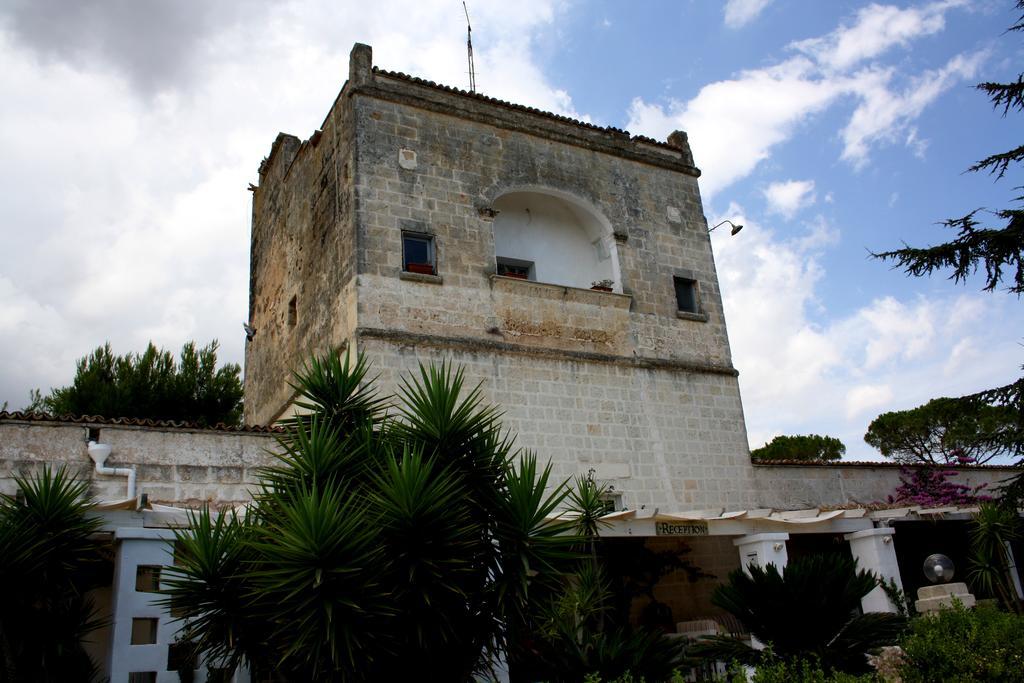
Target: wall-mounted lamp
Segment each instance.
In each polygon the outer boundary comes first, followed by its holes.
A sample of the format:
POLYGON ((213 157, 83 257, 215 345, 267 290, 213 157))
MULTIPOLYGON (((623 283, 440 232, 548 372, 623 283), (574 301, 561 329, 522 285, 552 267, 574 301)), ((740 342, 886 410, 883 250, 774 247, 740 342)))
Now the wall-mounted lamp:
POLYGON ((723 220, 708 230, 708 234, 714 231, 714 230, 722 225, 727 223, 732 226, 731 232, 731 236, 734 236, 743 229, 744 226, 741 224, 735 224, 729 220, 723 220))

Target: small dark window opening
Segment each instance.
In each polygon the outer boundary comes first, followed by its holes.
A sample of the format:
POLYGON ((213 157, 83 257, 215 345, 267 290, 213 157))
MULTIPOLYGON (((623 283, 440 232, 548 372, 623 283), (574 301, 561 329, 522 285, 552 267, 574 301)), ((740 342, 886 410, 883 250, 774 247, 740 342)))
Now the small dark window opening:
POLYGON ((87 441, 93 441, 98 443, 100 438, 100 429, 97 427, 89 427, 88 430, 87 441))
POLYGON ((600 497, 601 507, 601 514, 607 514, 623 510, 623 495, 610 486, 600 497))
POLYGON ((432 275, 436 273, 435 248, 433 236, 419 233, 403 233, 402 237, 403 259, 403 270, 407 272, 432 275))
POLYGON ((169 644, 168 649, 167 671, 193 671, 198 668, 197 658, 192 644, 185 642, 178 642, 169 644))
POLYGON ((288 305, 288 326, 294 327, 297 323, 297 295, 291 298, 288 305))
POLYGON ((674 282, 677 305, 677 311, 695 314, 700 314, 697 284, 695 280, 679 277, 675 277, 674 282))
POLYGON ((231 670, 224 668, 207 668, 207 683, 229 683, 230 679, 231 670))
POLYGON ((130 641, 131 645, 143 645, 156 644, 157 640, 157 635, 158 619, 154 618, 132 618, 131 637, 130 641))
POLYGON ((502 276, 526 280, 531 280, 535 279, 534 272, 534 263, 530 261, 501 257, 497 258, 497 275, 502 276))
POLYGON ((136 581, 135 590, 138 592, 155 593, 159 592, 159 584, 161 567, 157 565, 139 565, 136 569, 136 581))
POLYGON ((157 675, 156 672, 130 672, 129 674, 128 683, 156 683, 157 679, 157 675))

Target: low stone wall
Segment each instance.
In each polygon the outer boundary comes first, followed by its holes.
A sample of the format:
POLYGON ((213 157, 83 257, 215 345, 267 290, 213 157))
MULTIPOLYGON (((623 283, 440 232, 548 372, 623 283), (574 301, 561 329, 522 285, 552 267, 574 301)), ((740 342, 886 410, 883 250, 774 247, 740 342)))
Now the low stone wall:
POLYGON ((17 489, 13 476, 26 476, 48 463, 51 467, 66 465, 77 478, 90 481, 90 494, 99 500, 120 500, 126 497, 126 477, 96 475, 87 450, 87 429, 99 429, 99 442, 113 446, 107 467, 135 467, 137 474, 137 493, 147 493, 151 503, 195 507, 210 503, 220 506, 232 505, 251 499, 249 492, 257 480, 256 470, 275 461, 269 450, 276 446, 273 434, 261 432, 227 431, 62 422, 1 420, 0 425, 0 492, 11 494, 17 489))
MULTIPOLYGON (((792 464, 755 464, 753 481, 760 507, 779 509, 794 509, 830 506, 866 505, 885 501, 900 484, 900 467, 892 463, 792 464)), ((951 481, 973 487, 986 483, 991 490, 1021 470, 1016 468, 1000 466, 949 467, 958 474, 951 481)))

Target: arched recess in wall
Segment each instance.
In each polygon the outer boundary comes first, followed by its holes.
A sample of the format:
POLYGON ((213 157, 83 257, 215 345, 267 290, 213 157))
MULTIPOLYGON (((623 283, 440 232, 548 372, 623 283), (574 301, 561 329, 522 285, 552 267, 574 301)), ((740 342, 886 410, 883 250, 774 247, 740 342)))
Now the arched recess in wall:
POLYGON ((611 280, 613 291, 621 293, 622 287, 617 249, 611 225, 604 217, 575 197, 552 190, 532 188, 507 192, 494 201, 493 208, 498 212, 493 223, 495 254, 498 274, 541 282, 589 289, 594 282, 611 280))

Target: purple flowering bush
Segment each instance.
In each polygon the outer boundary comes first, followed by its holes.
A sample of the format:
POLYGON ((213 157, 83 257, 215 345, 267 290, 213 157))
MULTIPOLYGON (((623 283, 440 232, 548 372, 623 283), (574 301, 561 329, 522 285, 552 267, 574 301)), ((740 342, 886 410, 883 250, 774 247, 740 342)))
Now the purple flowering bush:
MULTIPOLYGON (((937 507, 957 505, 971 505, 994 500, 991 496, 980 493, 988 486, 986 482, 972 488, 966 485, 953 482, 950 478, 958 476, 958 472, 951 469, 931 466, 914 468, 908 467, 901 468, 900 477, 900 484, 888 499, 888 503, 903 503, 928 507, 937 507)), ((976 464, 974 458, 961 454, 956 455, 955 465, 966 466, 976 464)))

